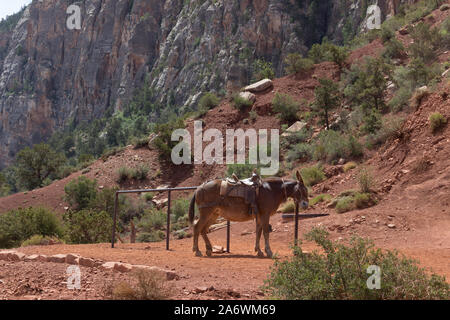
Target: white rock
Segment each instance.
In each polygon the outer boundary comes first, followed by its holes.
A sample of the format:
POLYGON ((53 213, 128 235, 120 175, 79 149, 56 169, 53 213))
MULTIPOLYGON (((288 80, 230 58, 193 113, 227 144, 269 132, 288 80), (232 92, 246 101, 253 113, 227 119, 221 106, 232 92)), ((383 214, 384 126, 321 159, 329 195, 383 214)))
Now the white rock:
POLYGON ((253 103, 256 101, 256 97, 253 93, 246 91, 245 92, 241 92, 240 91, 239 96, 242 98, 253 103))
POLYGON ((287 136, 293 133, 299 132, 300 131, 307 126, 307 123, 302 121, 297 121, 287 129, 286 130, 282 135, 283 136, 287 136))
POLYGON ((249 91, 253 93, 260 92, 267 90, 269 88, 273 87, 273 82, 269 79, 264 79, 262 80, 257 82, 246 87, 245 87, 243 91, 249 91))

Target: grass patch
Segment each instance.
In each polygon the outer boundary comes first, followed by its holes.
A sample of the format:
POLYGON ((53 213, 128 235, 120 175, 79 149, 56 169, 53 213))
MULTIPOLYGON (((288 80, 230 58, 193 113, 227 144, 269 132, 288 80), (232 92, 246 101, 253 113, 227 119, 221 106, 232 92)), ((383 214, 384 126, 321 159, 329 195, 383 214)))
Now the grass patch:
POLYGON ((348 171, 353 169, 357 167, 357 163, 355 162, 347 162, 343 167, 344 172, 348 172, 348 171))
POLYGON ((313 167, 306 168, 302 168, 300 171, 301 175, 306 186, 313 186, 325 180, 326 178, 324 173, 321 167, 317 166, 313 166, 313 167))
POLYGON ((170 286, 165 278, 165 275, 161 272, 149 270, 140 270, 133 273, 134 280, 131 284, 127 282, 111 283, 104 288, 104 294, 106 298, 116 300, 165 300, 171 297, 173 293, 173 288, 170 286))
POLYGON ((443 127, 447 123, 447 119, 441 114, 438 112, 431 114, 429 118, 431 132, 435 133, 443 127))
POLYGON ((313 206, 317 204, 323 202, 328 202, 332 200, 332 196, 328 194, 320 194, 309 201, 309 203, 312 207, 313 206))

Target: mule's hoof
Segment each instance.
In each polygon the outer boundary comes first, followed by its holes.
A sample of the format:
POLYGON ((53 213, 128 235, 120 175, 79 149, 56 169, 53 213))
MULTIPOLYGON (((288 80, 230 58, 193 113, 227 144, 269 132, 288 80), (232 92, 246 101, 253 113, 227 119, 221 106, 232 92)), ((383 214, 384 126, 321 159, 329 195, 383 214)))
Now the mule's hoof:
POLYGON ((200 251, 196 251, 195 254, 196 257, 202 257, 203 256, 201 252, 200 251))
POLYGON ((267 251, 269 252, 266 252, 266 254, 268 258, 272 258, 273 257, 273 253, 271 251, 267 251))
POLYGON ((208 250, 207 249, 206 254, 208 257, 212 256, 212 250, 208 250))
POLYGON ((257 256, 262 258, 263 256, 264 258, 264 253, 262 251, 258 251, 257 254, 257 256))

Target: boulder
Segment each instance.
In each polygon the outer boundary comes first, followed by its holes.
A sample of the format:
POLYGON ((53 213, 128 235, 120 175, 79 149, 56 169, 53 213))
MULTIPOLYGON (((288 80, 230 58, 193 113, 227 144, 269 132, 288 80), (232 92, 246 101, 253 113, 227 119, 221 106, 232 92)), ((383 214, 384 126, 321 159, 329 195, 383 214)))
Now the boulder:
POLYGON ((37 259, 38 262, 46 262, 48 258, 47 255, 39 255, 37 259))
POLYGON ((7 260, 12 261, 20 261, 24 259, 26 255, 22 253, 14 251, 10 252, 9 253, 7 256, 7 260))
POLYGON ((213 246, 212 252, 215 253, 224 253, 225 251, 225 249, 221 246, 213 246))
POLYGON ((179 279, 179 276, 173 271, 160 268, 155 266, 137 265, 132 265, 132 271, 142 270, 147 271, 160 273, 165 276, 167 280, 174 280, 179 279))
POLYGON ((79 263, 80 256, 75 254, 67 254, 65 262, 68 264, 74 265, 78 265, 79 263))
POLYGON ((131 264, 123 263, 115 263, 114 268, 115 271, 124 272, 130 272, 132 270, 132 266, 131 264))
POLYGON ((47 258, 47 262, 61 263, 65 263, 67 255, 65 254, 56 254, 58 255, 54 255, 47 258))
POLYGON ((446 11, 450 9, 450 5, 448 4, 444 4, 440 7, 440 11, 446 11))
POLYGON ((79 259, 79 265, 82 266, 91 268, 95 266, 95 261, 93 259, 81 257, 79 259))
POLYGON ((24 261, 35 262, 37 262, 39 257, 39 255, 35 254, 27 256, 24 259, 24 261))
POLYGON ((113 270, 116 264, 116 262, 107 262, 103 263, 100 267, 100 269, 107 271, 108 270, 113 270))
POLYGON ((286 130, 282 135, 283 136, 287 136, 289 135, 300 131, 307 126, 307 123, 303 121, 297 121, 287 129, 286 130))
POLYGON ((0 251, 0 260, 8 260, 8 255, 14 251, 0 251))
POLYGON ((244 92, 240 92, 239 95, 241 98, 251 102, 252 103, 254 103, 256 101, 256 97, 253 93, 246 91, 244 92))
POLYGON ((273 82, 269 79, 264 79, 255 83, 245 87, 243 91, 248 91, 254 93, 261 92, 273 87, 273 82))

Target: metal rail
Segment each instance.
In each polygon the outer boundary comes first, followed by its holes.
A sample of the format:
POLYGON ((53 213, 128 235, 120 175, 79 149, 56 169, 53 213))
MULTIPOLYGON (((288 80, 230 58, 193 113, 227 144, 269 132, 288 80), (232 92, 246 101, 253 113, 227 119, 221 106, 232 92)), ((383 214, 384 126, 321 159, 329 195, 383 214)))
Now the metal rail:
MULTIPOLYGON (((116 191, 115 195, 114 210, 113 225, 111 247, 114 248, 116 231, 117 220, 118 198, 119 194, 139 193, 154 192, 168 192, 167 220, 166 225, 166 250, 170 250, 170 226, 171 220, 170 222, 171 206, 171 195, 172 191, 196 190, 199 187, 179 187, 175 188, 170 188, 148 189, 122 190, 116 191)), ((227 252, 230 253, 230 222, 228 219, 227 224, 227 252)))
MULTIPOLYGON (((154 192, 168 192, 167 222, 166 223, 166 250, 170 250, 170 226, 171 196, 171 192, 175 191, 195 190, 199 187, 178 187, 176 188, 171 188, 149 189, 121 190, 116 191, 115 195, 114 210, 113 225, 111 247, 114 248, 116 229, 117 218, 118 198, 119 194, 137 193, 154 192)), ((295 207, 295 216, 294 239, 294 244, 296 247, 298 242, 299 212, 298 203, 295 207)), ((230 251, 230 222, 231 221, 227 220, 227 247, 226 252, 229 253, 230 251)))

